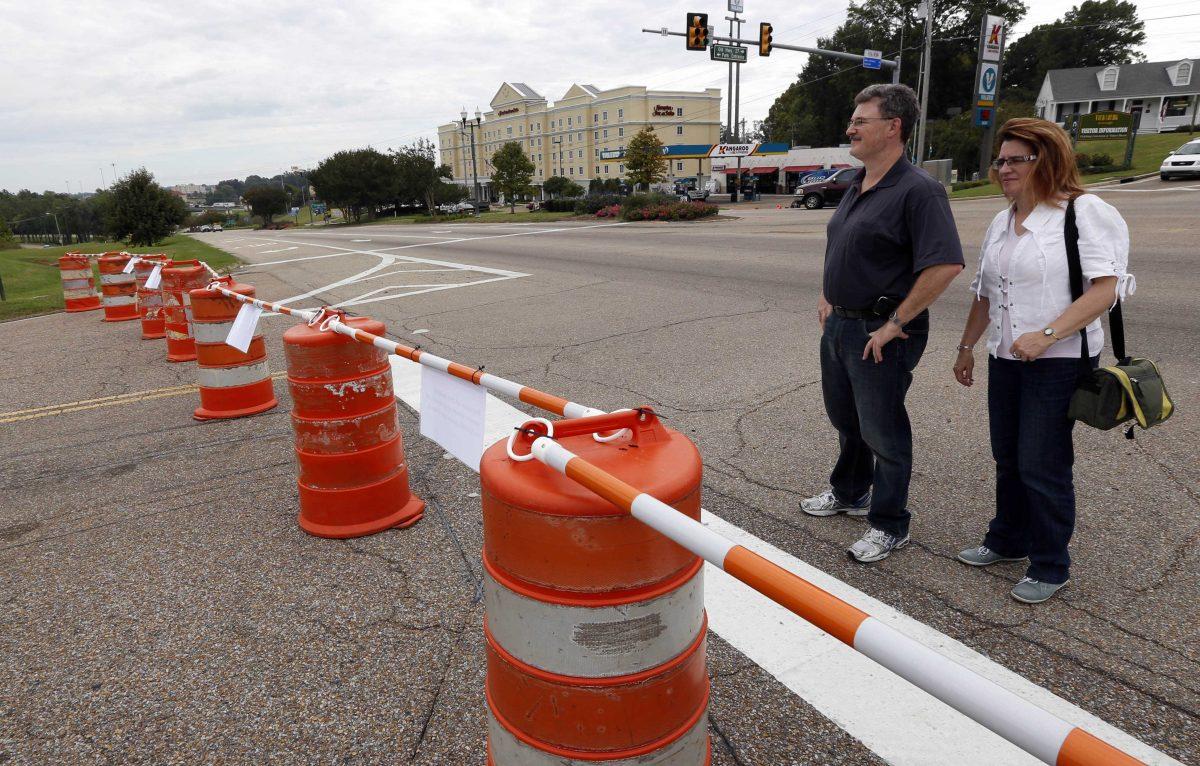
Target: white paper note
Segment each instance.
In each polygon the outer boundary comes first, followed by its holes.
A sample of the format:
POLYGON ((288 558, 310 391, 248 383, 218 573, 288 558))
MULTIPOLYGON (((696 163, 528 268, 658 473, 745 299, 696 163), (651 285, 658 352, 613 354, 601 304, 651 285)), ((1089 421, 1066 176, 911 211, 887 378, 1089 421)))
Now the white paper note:
POLYGON ((160 286, 161 276, 162 264, 156 264, 149 275, 146 280, 145 287, 147 289, 156 289, 160 286))
POLYGON ((245 354, 255 334, 258 319, 262 312, 261 308, 253 304, 246 303, 241 306, 225 342, 245 354))
POLYGON ((420 433, 436 442, 467 466, 478 472, 484 448, 484 430, 486 403, 486 393, 483 388, 430 367, 421 366, 420 433))
POLYGON ((122 272, 127 274, 132 272, 135 266, 139 259, 132 256, 127 262, 123 268, 122 272))

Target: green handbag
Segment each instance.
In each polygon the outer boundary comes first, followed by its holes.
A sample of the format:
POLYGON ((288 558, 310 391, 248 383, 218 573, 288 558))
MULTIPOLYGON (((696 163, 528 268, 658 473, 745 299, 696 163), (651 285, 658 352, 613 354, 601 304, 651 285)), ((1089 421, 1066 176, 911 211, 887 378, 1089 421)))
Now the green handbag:
MULTIPOLYGON (((1152 360, 1126 356, 1121 303, 1119 299, 1109 313, 1109 323, 1117 365, 1091 369, 1086 328, 1081 329, 1081 369, 1079 381, 1069 406, 1068 415, 1071 419, 1102 430, 1111 429, 1131 419, 1145 430, 1168 419, 1175 410, 1158 367, 1152 360)), ((1082 271, 1078 243, 1078 233, 1073 199, 1067 204, 1065 234, 1072 299, 1077 300, 1082 294, 1082 271)), ((1133 438, 1133 424, 1126 429, 1126 438, 1133 438)))

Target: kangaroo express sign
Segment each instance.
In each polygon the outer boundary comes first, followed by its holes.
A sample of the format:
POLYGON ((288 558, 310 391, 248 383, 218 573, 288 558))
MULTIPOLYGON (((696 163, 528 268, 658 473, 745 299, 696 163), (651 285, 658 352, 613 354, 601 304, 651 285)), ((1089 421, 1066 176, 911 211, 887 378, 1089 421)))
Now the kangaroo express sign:
POLYGON ((710 150, 708 156, 711 158, 736 158, 749 156, 758 149, 759 143, 740 143, 738 144, 718 144, 713 146, 710 150))

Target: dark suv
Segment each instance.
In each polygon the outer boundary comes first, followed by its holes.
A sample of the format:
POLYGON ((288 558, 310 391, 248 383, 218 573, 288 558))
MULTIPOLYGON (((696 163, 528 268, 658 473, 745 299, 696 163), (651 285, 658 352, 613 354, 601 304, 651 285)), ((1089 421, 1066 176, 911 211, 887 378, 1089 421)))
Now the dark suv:
POLYGON ((859 172, 860 168, 843 168, 834 174, 822 180, 802 185, 796 189, 791 207, 796 208, 802 206, 807 209, 819 209, 828 204, 837 204, 850 185, 855 175, 859 172))

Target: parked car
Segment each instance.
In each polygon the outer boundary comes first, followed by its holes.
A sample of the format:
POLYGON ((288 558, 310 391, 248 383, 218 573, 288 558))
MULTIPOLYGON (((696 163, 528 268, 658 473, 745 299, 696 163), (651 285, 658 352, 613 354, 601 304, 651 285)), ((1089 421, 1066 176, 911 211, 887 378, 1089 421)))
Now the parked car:
POLYGON ((213 231, 212 226, 206 224, 199 227, 199 232, 209 232, 213 231))
POLYGON ((223 227, 219 224, 213 224, 211 228, 212 233, 213 232, 223 232, 223 227))
POLYGON ((819 209, 828 204, 836 204, 845 193, 854 177, 858 172, 860 168, 844 168, 824 179, 811 183, 802 184, 796 189, 791 207, 803 207, 807 209, 819 209))
POLYGON ((1160 167, 1160 179, 1166 181, 1176 177, 1200 177, 1200 139, 1188 142, 1171 152, 1163 161, 1160 167))
POLYGON ((484 201, 464 200, 454 206, 454 212, 473 212, 477 209, 481 212, 487 212, 490 208, 490 204, 484 201))

